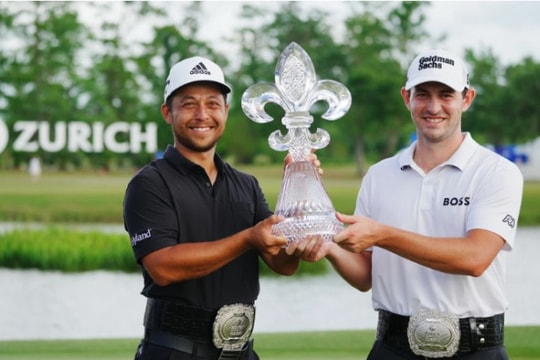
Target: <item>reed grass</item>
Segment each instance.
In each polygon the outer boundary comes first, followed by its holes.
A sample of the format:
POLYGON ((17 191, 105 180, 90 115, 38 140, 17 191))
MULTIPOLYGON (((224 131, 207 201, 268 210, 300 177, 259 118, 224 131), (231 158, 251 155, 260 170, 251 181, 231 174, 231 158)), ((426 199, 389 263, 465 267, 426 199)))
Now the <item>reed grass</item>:
POLYGON ((50 226, 43 229, 16 229, 0 235, 0 266, 7 268, 22 269, 57 270, 68 272, 73 272, 99 270, 105 270, 131 272, 139 270, 130 247, 127 235, 117 234, 107 234, 97 231, 85 231, 73 230, 63 227, 50 226))
MULTIPOLYGON (((140 270, 135 260, 127 234, 106 233, 95 230, 78 230, 64 226, 60 227, 52 225, 37 229, 27 228, 17 229, 0 234, 0 267, 15 269, 24 269, 53 270, 65 272, 75 272, 99 270, 105 270, 127 272, 139 272, 140 270)), ((327 263, 323 261, 316 263, 302 263, 297 275, 313 275, 325 273, 328 269, 327 263)), ((275 274, 261 261, 261 275, 270 276, 275 274)))

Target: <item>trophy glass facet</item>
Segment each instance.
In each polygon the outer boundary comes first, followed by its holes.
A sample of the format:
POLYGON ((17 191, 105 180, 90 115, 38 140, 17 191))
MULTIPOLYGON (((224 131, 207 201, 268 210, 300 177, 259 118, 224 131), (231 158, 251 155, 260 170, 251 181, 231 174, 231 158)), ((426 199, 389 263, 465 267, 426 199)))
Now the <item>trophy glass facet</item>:
POLYGON ((334 235, 343 228, 343 224, 336 219, 335 210, 316 169, 308 158, 312 150, 325 148, 330 143, 330 136, 325 130, 319 129, 314 133, 309 133, 309 128, 313 121, 310 111, 313 104, 319 101, 328 102, 328 108, 321 118, 328 120, 336 120, 344 115, 351 107, 351 94, 343 84, 332 80, 317 80, 313 64, 307 53, 297 44, 292 42, 281 53, 275 71, 275 83, 261 82, 250 86, 242 96, 242 109, 251 120, 258 123, 267 123, 274 119, 265 112, 264 106, 272 101, 286 111, 281 123, 289 130, 284 136, 278 129, 269 136, 268 141, 271 148, 278 151, 288 151, 293 161, 286 166, 275 213, 284 217, 285 220, 273 226, 272 233, 284 235, 290 243, 311 236, 318 236, 327 241, 332 241, 334 235))

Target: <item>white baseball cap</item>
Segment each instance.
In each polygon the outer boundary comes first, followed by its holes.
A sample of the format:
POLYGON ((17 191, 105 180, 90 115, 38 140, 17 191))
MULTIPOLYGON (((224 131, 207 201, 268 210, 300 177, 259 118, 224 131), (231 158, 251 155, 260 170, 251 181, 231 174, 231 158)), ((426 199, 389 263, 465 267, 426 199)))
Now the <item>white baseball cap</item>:
POLYGON ((217 84, 223 89, 224 93, 231 93, 231 87, 225 82, 223 72, 217 64, 210 60, 199 56, 187 58, 177 63, 171 68, 165 84, 164 93, 164 102, 176 90, 183 86, 196 82, 204 81, 205 82, 212 82, 217 84))
POLYGON ((407 80, 404 89, 409 90, 416 85, 427 82, 439 82, 444 84, 459 92, 470 87, 469 76, 465 63, 457 56, 445 50, 438 49, 426 51, 420 54, 415 58, 409 67, 407 74, 407 80))

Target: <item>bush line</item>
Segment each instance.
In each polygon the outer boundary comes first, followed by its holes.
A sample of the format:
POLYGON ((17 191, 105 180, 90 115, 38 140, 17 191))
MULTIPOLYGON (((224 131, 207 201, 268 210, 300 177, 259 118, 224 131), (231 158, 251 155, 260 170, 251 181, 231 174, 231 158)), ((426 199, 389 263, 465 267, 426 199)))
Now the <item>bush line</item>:
MULTIPOLYGON (((58 226, 51 226, 41 229, 17 229, 0 234, 0 267, 14 269, 35 269, 49 271, 78 272, 104 270, 125 272, 132 273, 140 271, 132 252, 127 234, 113 234, 90 230, 75 230, 58 226)), ((324 274, 328 269, 326 262, 322 261, 318 263, 302 263, 298 274, 324 274)), ((273 274, 261 260, 261 274, 267 276, 273 274)))

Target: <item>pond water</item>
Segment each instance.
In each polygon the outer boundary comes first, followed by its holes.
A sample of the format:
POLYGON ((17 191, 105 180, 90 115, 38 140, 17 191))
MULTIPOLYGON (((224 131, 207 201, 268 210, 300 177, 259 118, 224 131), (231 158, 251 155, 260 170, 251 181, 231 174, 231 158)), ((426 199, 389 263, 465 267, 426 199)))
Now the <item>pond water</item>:
MULTIPOLYGON (((35 339, 133 338, 141 337, 143 329, 142 322, 145 300, 140 294, 142 279, 140 275, 100 271, 72 274, 31 270, 0 269, 0 283, 4 287, 0 295, 0 340, 35 339)), ((376 312, 372 311, 370 293, 361 293, 351 287, 333 272, 327 275, 312 277, 293 277, 265 278, 261 279, 261 293, 257 305, 255 332, 273 332, 323 330, 374 329, 377 322, 376 312)), ((536 259, 540 251, 540 227, 518 228, 517 246, 508 258, 507 291, 510 303, 506 316, 506 325, 540 325, 540 311, 538 304, 540 289, 537 285, 540 272, 540 262, 536 259)))

